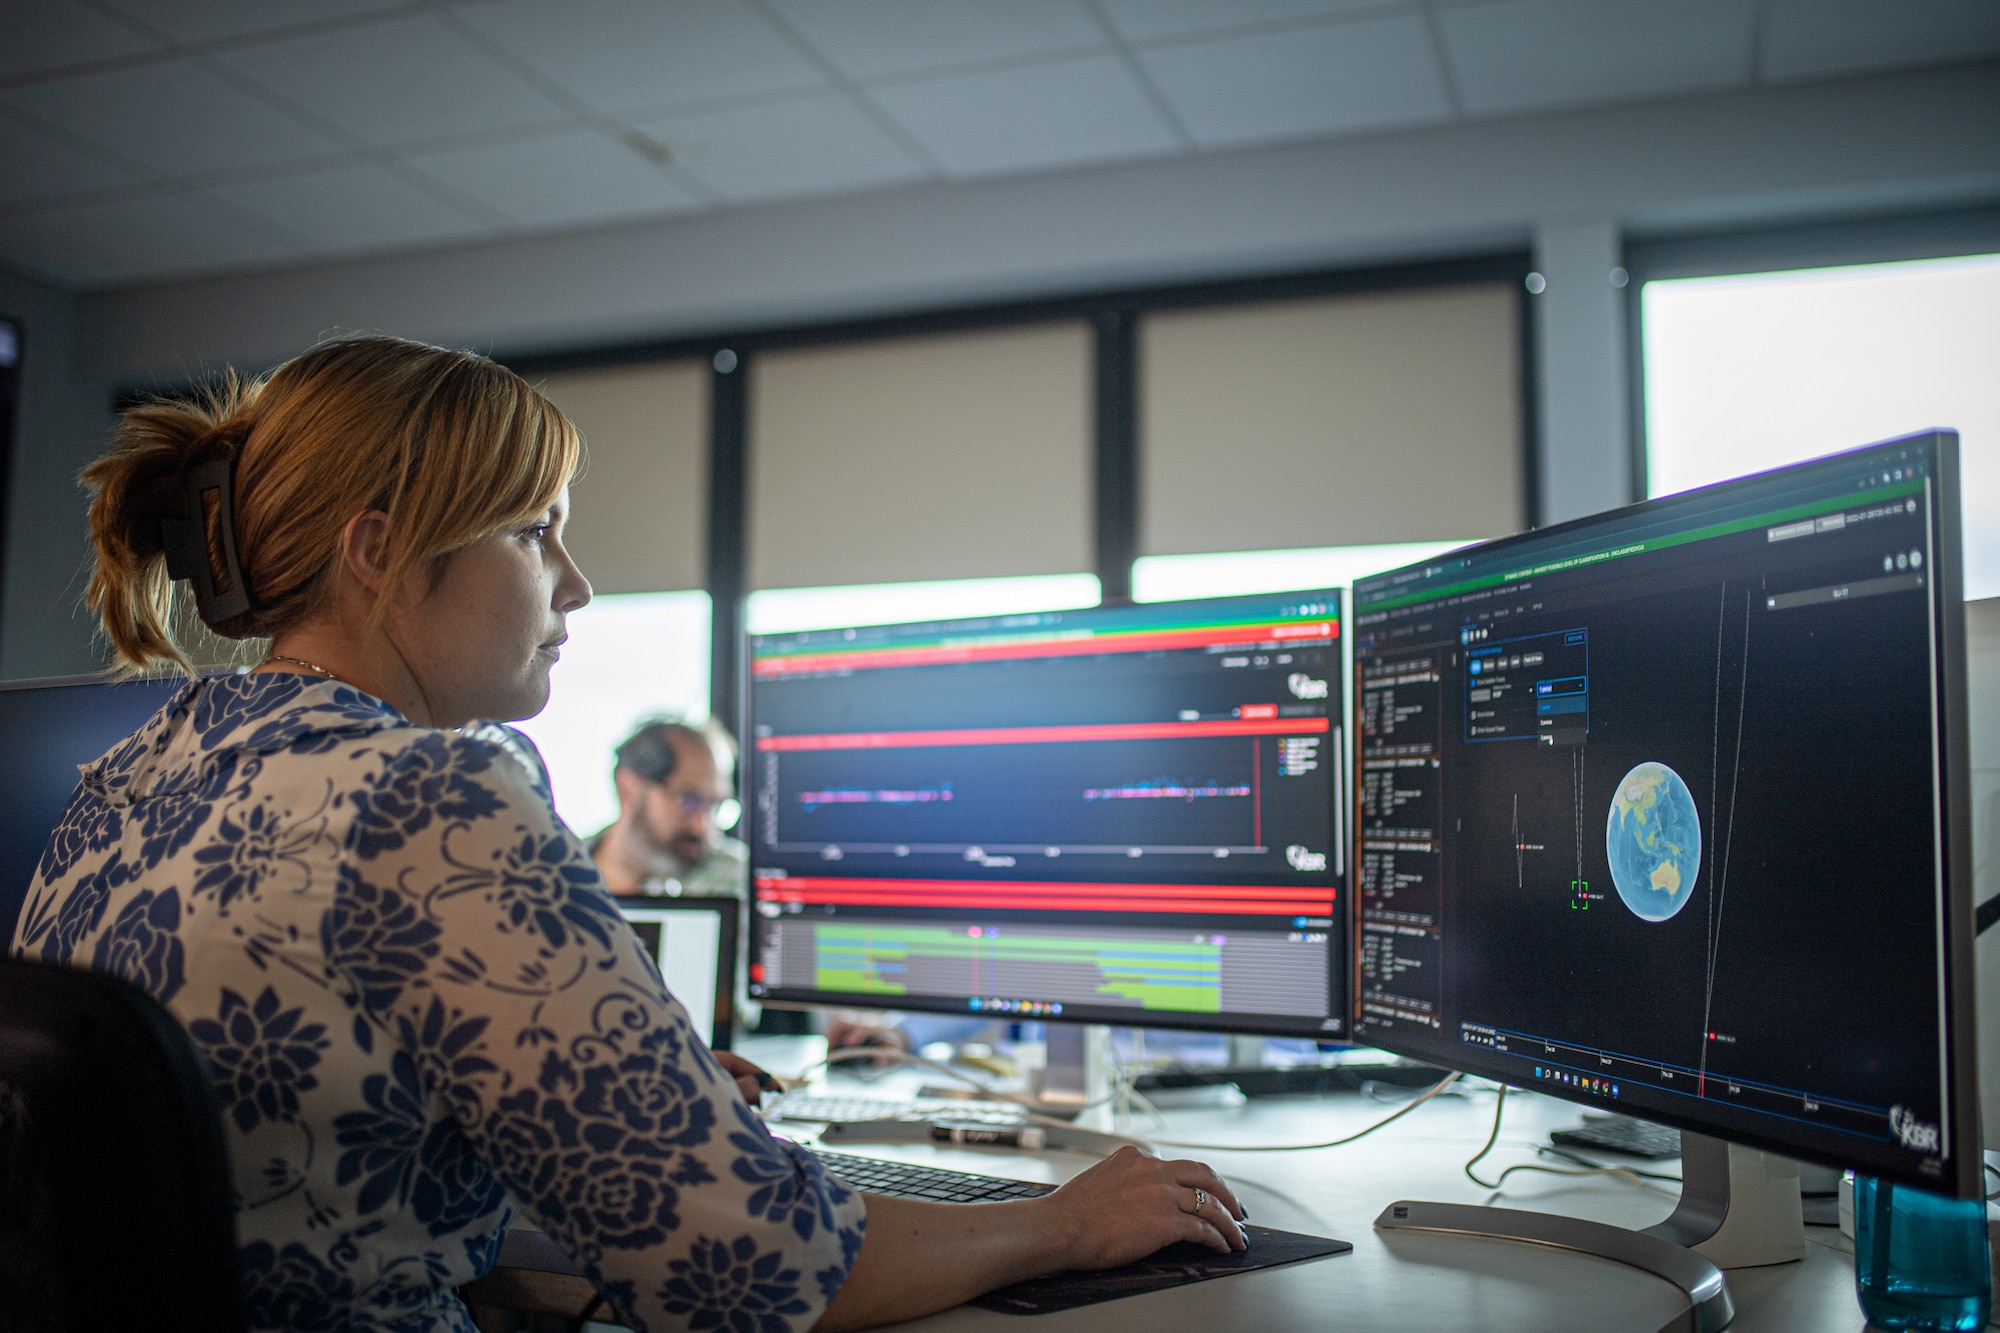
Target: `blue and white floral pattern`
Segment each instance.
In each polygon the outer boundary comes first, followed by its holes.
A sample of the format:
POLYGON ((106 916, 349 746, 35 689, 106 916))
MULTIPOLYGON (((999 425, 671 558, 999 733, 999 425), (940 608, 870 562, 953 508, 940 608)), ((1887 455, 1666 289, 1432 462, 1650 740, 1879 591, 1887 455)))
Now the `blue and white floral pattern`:
POLYGON ((282 673, 199 681, 92 766, 51 839, 13 940, 15 952, 110 971, 144 985, 186 1024, 213 1068, 231 1142, 247 1303, 255 1329, 472 1330, 452 1289, 490 1268, 516 1204, 569 1250, 621 1319, 638 1329, 801 1330, 815 1322, 852 1267, 866 1225, 862 1200, 751 1115, 620 917, 582 847, 554 815, 545 785, 490 739, 412 726, 388 705, 342 684, 282 673))

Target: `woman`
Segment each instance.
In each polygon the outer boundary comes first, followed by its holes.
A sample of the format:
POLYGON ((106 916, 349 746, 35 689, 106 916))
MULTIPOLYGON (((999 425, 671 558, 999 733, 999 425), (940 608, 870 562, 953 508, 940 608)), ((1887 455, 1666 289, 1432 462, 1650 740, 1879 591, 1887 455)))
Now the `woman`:
POLYGON ((453 1288, 490 1268, 515 1205, 556 1238, 631 1327, 849 1328, 911 1317, 1041 1271, 1123 1263, 1177 1239, 1240 1249, 1236 1199, 1206 1166, 1121 1153, 1040 1200, 959 1207, 858 1195, 767 1131, 750 1110, 755 1067, 707 1051, 611 903, 586 852, 554 815, 547 789, 476 720, 525 718, 544 706, 567 615, 591 596, 561 540, 580 442, 562 415, 516 376, 484 359, 382 337, 326 344, 205 405, 155 403, 127 411, 109 452, 84 472, 97 565, 87 596, 122 666, 188 665, 172 628, 179 577, 192 578, 203 620, 226 638, 270 638, 270 652, 251 674, 194 681, 143 728, 91 766, 50 842, 16 933, 17 952, 116 972, 145 986, 185 1023, 213 1067, 231 1141, 246 1296, 258 1329, 471 1329, 453 1288))

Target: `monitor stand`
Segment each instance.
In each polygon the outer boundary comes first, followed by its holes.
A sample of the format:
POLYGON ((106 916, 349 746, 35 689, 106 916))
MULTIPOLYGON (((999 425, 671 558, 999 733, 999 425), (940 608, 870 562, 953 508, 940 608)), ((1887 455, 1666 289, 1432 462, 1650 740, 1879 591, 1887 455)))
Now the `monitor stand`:
POLYGON ((1073 1119, 1089 1107, 1105 1106, 1110 1102, 1113 1084, 1110 1027, 1096 1024, 1082 1025, 1050 1022, 1045 1025, 1047 1056, 1039 1097, 1042 1112, 1073 1119))
POLYGON ((1379 1230, 1421 1230, 1498 1238, 1555 1246, 1607 1258, 1647 1271, 1683 1289, 1693 1306, 1683 1327, 1698 1333, 1713 1333, 1728 1326, 1735 1312, 1721 1270, 1786 1262, 1804 1258, 1805 1248, 1797 1165, 1790 1159, 1682 1131, 1682 1195, 1672 1215, 1658 1225, 1637 1231, 1560 1215, 1484 1206, 1412 1201, 1393 1202, 1374 1222, 1379 1230))

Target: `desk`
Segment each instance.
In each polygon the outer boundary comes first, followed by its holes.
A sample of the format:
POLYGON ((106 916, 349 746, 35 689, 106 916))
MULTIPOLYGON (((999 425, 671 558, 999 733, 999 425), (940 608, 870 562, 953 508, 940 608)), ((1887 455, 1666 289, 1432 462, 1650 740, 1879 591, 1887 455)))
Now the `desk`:
MULTIPOLYGON (((1355 1252, 1029 1319, 960 1307, 899 1327, 931 1333, 1157 1333, 1161 1329, 1257 1329, 1259 1333, 1326 1333, 1330 1329, 1419 1331, 1591 1329, 1653 1333, 1687 1308, 1681 1293, 1656 1278, 1611 1262, 1537 1246, 1410 1233, 1377 1234, 1372 1219, 1398 1197, 1476 1203, 1559 1212, 1632 1228, 1651 1225, 1672 1211, 1671 1186, 1645 1189, 1611 1177, 1567 1178, 1517 1173, 1498 1196, 1478 1188, 1460 1170, 1490 1130, 1495 1094, 1476 1089, 1440 1097, 1395 1124, 1347 1147, 1303 1153, 1161 1150, 1206 1159, 1232 1182, 1256 1223, 1350 1240, 1355 1252)), ((1851 1247, 1835 1229, 1809 1227, 1803 1262, 1729 1273, 1740 1333, 1859 1333, 1866 1327, 1854 1297, 1851 1247)), ((1397 1103, 1341 1093, 1324 1098, 1259 1100, 1234 1109, 1172 1111, 1167 1132, 1136 1118, 1130 1133, 1208 1143, 1310 1142, 1336 1137, 1389 1114, 1397 1103)), ((987 1174, 1059 1182, 1086 1168, 1095 1159, 1068 1153, 1028 1154, 919 1145, 847 1146, 839 1149, 987 1174)), ((1489 1179, 1506 1165, 1537 1160, 1532 1149, 1552 1128, 1576 1122, 1576 1106, 1532 1093, 1510 1093, 1501 1140, 1479 1169, 1489 1179)), ((787 1075, 802 1063, 794 1047, 758 1044, 743 1054, 787 1075)), ((860 1089, 847 1084, 842 1093, 895 1095, 888 1086, 860 1089)))

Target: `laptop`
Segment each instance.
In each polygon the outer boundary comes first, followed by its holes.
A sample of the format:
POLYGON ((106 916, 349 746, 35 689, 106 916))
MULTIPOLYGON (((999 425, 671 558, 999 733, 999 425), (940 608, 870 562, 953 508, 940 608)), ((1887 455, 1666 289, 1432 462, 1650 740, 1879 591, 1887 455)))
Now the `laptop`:
POLYGON ((615 900, 625 918, 653 958, 673 995, 686 1007, 695 1028, 715 1051, 729 1049, 734 1018, 735 970, 740 900, 728 897, 690 897, 656 898, 620 897, 615 900))

